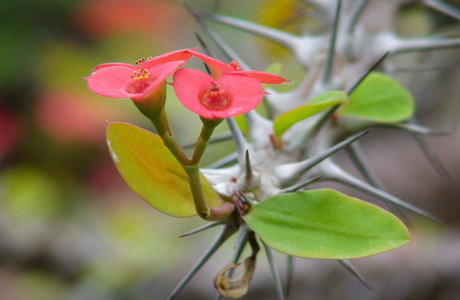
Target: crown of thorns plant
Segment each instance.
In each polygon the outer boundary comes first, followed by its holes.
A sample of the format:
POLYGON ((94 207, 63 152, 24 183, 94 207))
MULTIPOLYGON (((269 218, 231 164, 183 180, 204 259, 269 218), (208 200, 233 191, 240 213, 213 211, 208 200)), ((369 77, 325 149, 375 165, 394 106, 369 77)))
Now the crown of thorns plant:
MULTIPOLYGON (((331 29, 322 34, 314 35, 307 33, 299 36, 233 17, 190 10, 208 39, 217 46, 226 62, 216 59, 216 53, 210 53, 202 38, 197 36, 202 47, 175 51, 152 58, 139 60, 136 64, 112 63, 98 66, 87 79, 90 90, 103 96, 119 98, 131 98, 140 111, 153 122, 158 134, 154 134, 127 123, 110 123, 107 132, 107 142, 113 159, 125 181, 137 194, 159 211, 175 217, 199 216, 209 223, 182 236, 188 236, 216 226, 223 227, 217 237, 167 299, 174 299, 219 247, 232 235, 237 234, 233 258, 215 275, 214 286, 219 291, 218 299, 243 297, 248 290, 261 245, 267 257, 279 299, 287 299, 292 275, 293 257, 328 259, 336 259, 368 288, 368 284, 348 260, 372 255, 398 248, 411 239, 404 223, 406 211, 434 220, 435 216, 393 195, 385 189, 370 167, 358 140, 372 129, 381 127, 402 130, 413 136, 441 176, 449 180, 449 175, 429 150, 421 136, 441 133, 416 123, 414 116, 415 102, 409 91, 390 76, 398 71, 391 58, 401 53, 459 47, 460 38, 427 37, 415 39, 399 38, 391 28, 372 29, 369 19, 363 20, 363 14, 379 14, 379 5, 384 5, 395 13, 402 5, 418 2, 459 21, 460 11, 440 1, 388 1, 378 4, 366 0, 340 1, 299 1, 299 5, 311 6, 321 13, 321 21, 331 29), (288 92, 280 92, 264 86, 290 81, 277 74, 252 70, 223 39, 207 25, 206 21, 221 23, 273 41, 285 47, 306 71, 304 79, 288 92), (177 98, 190 110, 200 116, 204 126, 195 143, 181 147, 175 138, 164 111, 167 79, 170 75, 177 98), (364 192, 383 201, 393 214, 376 206, 331 189, 311 189, 309 184, 321 181, 335 181, 364 192), (199 165, 208 143, 233 139, 237 151, 204 168, 199 165), (365 180, 352 176, 335 162, 331 155, 345 148, 365 180), (288 255, 288 275, 285 284, 279 276, 272 249, 288 255), (191 59, 200 59, 205 65, 208 73, 183 67, 191 59), (250 247, 252 254, 243 260, 241 276, 232 278, 246 245, 250 247), (230 129, 229 133, 212 138, 213 130, 225 119, 230 129), (269 114, 263 116, 254 110, 262 102, 269 114), (190 157, 183 150, 193 146, 193 153, 190 157)), ((396 18, 393 14, 384 18, 396 18)))

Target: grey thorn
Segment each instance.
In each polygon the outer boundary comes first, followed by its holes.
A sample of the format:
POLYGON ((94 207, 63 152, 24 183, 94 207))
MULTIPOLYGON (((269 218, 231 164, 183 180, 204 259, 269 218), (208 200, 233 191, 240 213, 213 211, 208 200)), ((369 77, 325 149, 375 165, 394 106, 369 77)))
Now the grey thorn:
MULTIPOLYGON (((373 171, 361 146, 359 141, 358 141, 347 147, 347 151, 350 157, 354 164, 367 181, 373 186, 380 189, 385 191, 386 189, 384 185, 373 171)), ((404 211, 399 207, 395 205, 390 203, 386 203, 388 207, 391 212, 397 215, 402 219, 405 224, 410 225, 409 219, 407 217, 404 211)))
POLYGON ((250 187, 252 185, 254 178, 254 176, 252 168, 250 159, 249 150, 246 150, 245 157, 245 173, 244 177, 245 185, 246 187, 250 187))
POLYGON ((292 281, 294 270, 294 265, 293 263, 294 257, 290 255, 287 255, 287 268, 286 285, 286 289, 285 287, 286 293, 286 299, 289 298, 290 292, 292 285, 292 281))
POLYGON ((460 47, 460 38, 438 38, 432 37, 413 39, 403 39, 398 37, 392 33, 386 33, 381 35, 377 38, 377 42, 379 46, 387 45, 387 49, 393 54, 416 51, 421 51, 434 50, 454 48, 460 47))
POLYGON ((370 195, 382 200, 386 202, 392 203, 407 210, 425 217, 437 222, 440 220, 435 216, 419 208, 396 197, 375 187, 360 180, 348 173, 337 165, 330 158, 317 167, 319 167, 319 172, 324 175, 324 180, 329 180, 336 181, 362 191, 370 195))
POLYGON ((361 0, 356 2, 355 6, 350 14, 349 21, 347 28, 347 33, 352 34, 353 33, 360 17, 361 16, 364 9, 369 2, 369 0, 361 0))
POLYGON ((196 15, 195 11, 191 11, 197 21, 201 26, 208 36, 214 41, 215 45, 219 48, 229 61, 233 60, 238 62, 243 69, 245 70, 249 70, 251 69, 235 51, 221 38, 212 30, 202 22, 201 18, 197 15, 196 15))
POLYGON ((236 231, 235 225, 229 224, 224 227, 209 247, 192 268, 187 274, 175 288, 167 298, 166 300, 171 300, 175 298, 179 293, 188 283, 193 277, 214 253, 225 241, 229 237, 236 231))
POLYGON ((348 148, 347 146, 347 151, 351 159, 360 172, 364 177, 370 184, 383 190, 385 189, 384 185, 377 176, 371 167, 367 159, 361 146, 359 140, 358 142, 351 144, 348 148))
POLYGON ((451 176, 439 159, 436 157, 424 139, 418 134, 411 134, 420 148, 422 152, 434 168, 438 173, 447 183, 453 187, 455 185, 453 180, 451 176))
POLYGON ((209 19, 242 30, 277 42, 289 48, 294 49, 299 42, 300 37, 278 30, 261 25, 251 22, 239 19, 221 15, 210 14, 202 12, 195 11, 194 13, 197 17, 209 19))
POLYGON ((275 168, 275 173, 280 181, 284 184, 287 185, 295 183, 304 173, 322 161, 334 154, 338 151, 352 143, 366 134, 372 130, 368 129, 358 134, 352 136, 328 149, 317 155, 300 162, 288 164, 281 165, 275 168))
POLYGON ((387 124, 383 124, 379 127, 400 129, 405 131, 417 134, 430 135, 446 135, 450 133, 444 131, 440 131, 434 130, 433 129, 419 125, 414 123, 404 122, 405 123, 387 124))
POLYGON ((369 290, 375 292, 375 291, 365 279, 353 265, 349 260, 338 260, 339 263, 348 271, 355 277, 369 290))
POLYGON ((423 3, 429 7, 430 7, 442 13, 458 20, 460 20, 460 10, 455 7, 443 2, 444 1, 434 0, 424 0, 423 3))
POLYGON ((283 291, 283 289, 277 266, 273 255, 272 249, 269 247, 263 242, 262 241, 267 257, 267 258, 272 275, 275 284, 275 288, 277 292, 279 300, 285 300, 285 294, 283 291))
POLYGON ((322 82, 324 86, 326 86, 330 85, 331 81, 332 73, 334 62, 336 46, 338 28, 340 17, 342 2, 341 0, 337 0, 336 12, 335 14, 334 21, 333 25, 328 49, 328 53, 325 68, 324 74, 322 82))
POLYGON ((220 168, 226 166, 236 163, 238 160, 238 156, 236 152, 233 152, 225 157, 207 166, 207 168, 212 169, 220 168))
POLYGON ((215 222, 211 222, 199 227, 181 235, 178 237, 185 237, 201 232, 214 227, 225 224, 221 221, 217 221, 215 222))
POLYGON ((285 32, 247 21, 221 15, 214 15, 202 12, 195 12, 194 13, 197 17, 204 18, 242 30, 252 34, 260 36, 276 42, 291 50, 304 66, 308 66, 312 59, 312 51, 316 51, 320 44, 322 44, 324 40, 324 36, 305 36, 301 37, 285 32))
POLYGON ((368 70, 363 74, 361 76, 354 84, 347 89, 347 94, 350 95, 362 82, 369 74, 379 67, 382 62, 387 58, 390 53, 388 50, 387 52, 386 52, 378 58, 378 60, 374 62, 368 70))
POLYGON ((319 180, 324 176, 322 175, 318 175, 303 182, 299 184, 297 184, 291 187, 280 190, 279 193, 280 194, 295 192, 301 189, 302 189, 308 185, 313 183, 319 180))
POLYGON ((249 148, 249 145, 246 140, 242 132, 235 121, 234 118, 226 118, 227 122, 232 134, 235 143, 237 155, 238 155, 238 162, 240 166, 240 167, 244 168, 245 166, 245 156, 246 150, 250 149, 249 148))
MULTIPOLYGON (((230 140, 233 138, 232 134, 229 132, 227 132, 213 137, 209 140, 208 144, 213 144, 230 140)), ((194 147, 196 144, 196 142, 191 142, 193 143, 186 144, 181 147, 185 149, 194 147)))

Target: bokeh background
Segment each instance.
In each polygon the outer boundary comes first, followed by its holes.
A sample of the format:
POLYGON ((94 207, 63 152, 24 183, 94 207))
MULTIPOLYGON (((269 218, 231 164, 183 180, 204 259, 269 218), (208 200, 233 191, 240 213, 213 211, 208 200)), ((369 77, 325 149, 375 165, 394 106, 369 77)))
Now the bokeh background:
MULTIPOLYGON (((199 46, 194 33, 203 33, 180 1, 142 0, 2 0, 0 4, 0 300, 51 300, 64 299, 81 300, 164 299, 211 241, 216 229, 189 238, 177 238, 183 233, 204 223, 197 219, 173 219, 154 210, 132 192, 117 173, 106 148, 104 133, 108 121, 125 121, 152 130, 151 125, 136 110, 130 100, 105 98, 91 93, 83 80, 97 64, 109 62, 133 62, 142 57, 154 56, 173 50, 199 46)), ((418 105, 417 116, 423 125, 451 132, 449 136, 431 137, 426 140, 452 177, 451 183, 442 180, 410 137, 405 133, 381 130, 370 135, 363 141, 372 163, 391 192, 439 216, 444 223, 436 224, 411 216, 410 221, 415 242, 392 252, 356 261, 356 265, 375 288, 375 292, 369 291, 334 261, 296 260, 292 299, 460 299, 460 205, 458 193, 460 170, 458 119, 458 106, 460 75, 460 52, 454 49, 399 57, 400 62, 415 62, 421 57, 426 64, 442 67, 431 71, 396 74, 416 96, 418 105)), ((185 2, 193 8, 208 12, 217 11, 297 33, 306 24, 321 31, 320 19, 310 17, 305 1, 284 1, 202 0, 185 2)), ((296 80, 301 79, 302 71, 286 51, 268 42, 220 25, 211 25, 255 69, 265 70, 273 61, 283 63, 282 76, 296 80)), ((441 32, 459 36, 459 22, 421 6, 407 6, 394 26, 403 37, 416 37, 441 32)), ((232 250, 231 240, 199 273, 177 299, 214 299, 216 293, 211 283, 215 273, 229 261, 232 250)), ((191 142, 199 132, 200 120, 183 108, 170 92, 167 107, 175 133, 183 144, 191 142)), ((276 299, 266 261, 261 257, 249 294, 243 299, 276 299)), ((233 151, 231 141, 208 149, 204 164, 209 163, 233 151)), ((355 172, 344 156, 338 155, 343 165, 355 172)), ((279 254, 280 268, 284 275, 284 258, 279 254)), ((225 124, 219 127, 220 132, 226 131, 225 124)), ((450 2, 460 8, 458 1, 450 2)))

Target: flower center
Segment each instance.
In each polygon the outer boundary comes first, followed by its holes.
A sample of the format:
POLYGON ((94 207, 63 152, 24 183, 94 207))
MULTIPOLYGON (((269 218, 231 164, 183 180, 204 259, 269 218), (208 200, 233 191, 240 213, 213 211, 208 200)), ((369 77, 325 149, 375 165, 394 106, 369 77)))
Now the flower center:
POLYGON ((225 109, 229 107, 231 103, 231 97, 225 90, 221 89, 219 85, 215 83, 211 83, 213 84, 206 90, 201 93, 199 100, 204 106, 211 110, 221 110, 225 109))
POLYGON ((146 69, 139 69, 135 71, 134 71, 131 76, 134 80, 129 82, 128 86, 126 88, 129 93, 133 94, 137 94, 142 93, 154 82, 154 78, 150 77, 150 72, 146 69))
POLYGON ((134 71, 130 78, 132 78, 136 80, 148 79, 150 75, 150 72, 146 69, 140 69, 135 71, 134 71))
POLYGON ((242 69, 239 63, 235 61, 233 61, 230 63, 230 67, 231 67, 236 71, 242 71, 242 69))

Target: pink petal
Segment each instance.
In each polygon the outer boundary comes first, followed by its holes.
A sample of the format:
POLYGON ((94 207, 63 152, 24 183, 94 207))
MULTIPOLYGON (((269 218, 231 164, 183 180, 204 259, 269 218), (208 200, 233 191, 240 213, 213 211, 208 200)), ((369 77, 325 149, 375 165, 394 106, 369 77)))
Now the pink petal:
POLYGON ((133 67, 133 65, 124 63, 104 63, 106 64, 101 64, 97 66, 93 69, 92 70, 92 71, 96 71, 103 68, 118 66, 124 66, 133 67))
POLYGON ((289 82, 292 80, 288 80, 281 77, 277 75, 265 72, 257 71, 232 71, 234 72, 230 72, 230 74, 240 74, 245 75, 251 77, 255 79, 259 82, 265 84, 280 84, 285 82, 289 82))
POLYGON ((217 79, 217 84, 224 90, 231 94, 232 98, 232 103, 227 109, 218 111, 213 111, 213 116, 220 118, 225 118, 246 113, 257 107, 261 102, 264 95, 264 91, 262 85, 256 80, 250 77, 237 74, 230 74, 226 73, 217 79))
POLYGON ((131 76, 134 71, 140 69, 134 66, 128 65, 116 65, 114 66, 102 67, 98 69, 94 72, 86 79, 88 82, 88 87, 95 93, 103 96, 115 98, 126 98, 130 95, 123 91, 122 88, 126 82, 131 79, 131 76))
POLYGON ((218 60, 206 55, 193 51, 188 51, 191 53, 196 57, 203 61, 205 63, 210 67, 213 72, 215 78, 219 78, 222 74, 235 71, 234 70, 234 69, 228 65, 218 60))
POLYGON ((192 55, 191 50, 195 50, 198 48, 193 48, 191 49, 186 49, 169 52, 159 56, 153 58, 139 65, 142 68, 148 69, 158 65, 161 64, 169 62, 183 60, 181 61, 186 61, 190 59, 192 55))
POLYGON ((129 97, 136 101, 139 101, 143 99, 150 98, 155 91, 157 87, 166 81, 167 77, 173 73, 180 67, 186 63, 186 61, 180 61, 174 61, 161 64, 148 69, 151 78, 154 78, 154 81, 141 93, 131 94, 129 97))

